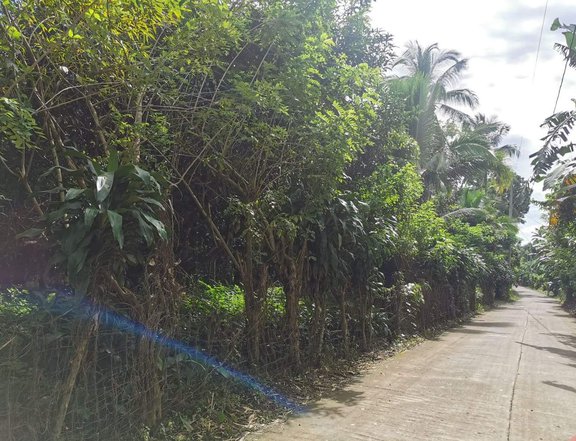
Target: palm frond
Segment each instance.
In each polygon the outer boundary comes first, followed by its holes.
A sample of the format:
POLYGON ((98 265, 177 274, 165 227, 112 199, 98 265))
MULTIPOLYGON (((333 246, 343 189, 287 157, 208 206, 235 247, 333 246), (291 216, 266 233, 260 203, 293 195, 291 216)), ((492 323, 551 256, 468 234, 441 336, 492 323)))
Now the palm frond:
POLYGON ((520 155, 520 149, 517 145, 513 144, 508 144, 503 146, 497 147, 494 151, 497 153, 502 153, 507 156, 510 157, 519 157, 520 155))
POLYGON ((487 118, 481 114, 476 114, 470 127, 469 128, 491 139, 493 145, 495 146, 500 143, 503 137, 507 135, 510 130, 510 126, 497 120, 495 117, 487 118))
POLYGON ((471 116, 467 114, 467 113, 450 106, 446 104, 440 104, 439 109, 440 113, 457 122, 463 123, 465 124, 470 122, 471 116))
POLYGON ((461 54, 457 51, 453 50, 445 50, 443 51, 439 51, 436 61, 438 64, 450 61, 451 62, 457 62, 462 58, 461 54))
POLYGON ((568 141, 568 137, 576 122, 576 110, 559 112, 547 118, 541 126, 548 129, 547 135, 543 138, 544 146, 529 157, 533 158, 531 163, 534 169, 534 176, 538 179, 545 175, 560 158, 566 154, 574 151, 575 144, 568 141), (561 145, 557 145, 558 141, 568 143, 561 145))
POLYGON ((485 189, 477 189, 465 188, 462 193, 460 200, 460 205, 464 208, 479 208, 481 203, 485 196, 485 189))
POLYGON ((446 69, 437 77, 436 82, 446 87, 451 87, 455 85, 460 79, 463 71, 467 68, 468 64, 468 59, 460 59, 458 60, 450 60, 454 62, 451 66, 446 69))
POLYGON ((570 67, 575 68, 576 68, 576 50, 572 48, 572 49, 565 45, 558 43, 554 44, 554 49, 564 56, 564 59, 568 61, 570 67))
POLYGON ((469 89, 455 89, 446 91, 442 98, 445 102, 457 104, 467 106, 471 108, 475 108, 479 103, 478 97, 474 92, 469 89))
POLYGON ((491 161, 495 158, 495 154, 490 147, 489 141, 485 138, 473 132, 464 132, 450 143, 450 149, 457 154, 460 158, 467 159, 487 159, 491 161))
POLYGON ((460 208, 460 209, 444 214, 442 218, 449 219, 461 219, 470 222, 479 222, 486 219, 488 217, 488 213, 486 210, 479 208, 460 208))
POLYGON ((437 50, 437 44, 430 45, 423 51, 418 41, 410 41, 407 45, 405 52, 394 62, 393 67, 402 66, 406 67, 411 75, 414 75, 418 73, 427 73, 426 66, 431 66, 430 58, 433 51, 437 50))
POLYGON ((572 177, 576 172, 576 160, 561 162, 558 166, 557 166, 547 175, 543 181, 543 186, 544 190, 552 189, 558 185, 562 185, 565 181, 572 177))

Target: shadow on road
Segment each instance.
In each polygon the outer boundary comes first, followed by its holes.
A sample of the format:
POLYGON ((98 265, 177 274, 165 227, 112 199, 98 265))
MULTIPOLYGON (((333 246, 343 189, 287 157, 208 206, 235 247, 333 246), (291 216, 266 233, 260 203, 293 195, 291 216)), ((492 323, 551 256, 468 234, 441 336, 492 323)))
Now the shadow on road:
POLYGON ((331 399, 347 406, 351 406, 355 405, 357 401, 361 398, 364 393, 363 392, 359 392, 352 390, 344 389, 346 390, 341 390, 336 392, 327 397, 331 399))
POLYGON ((467 325, 467 326, 478 327, 510 327, 515 326, 515 324, 510 322, 489 322, 485 321, 487 322, 472 322, 467 325))
POLYGON ((568 350, 562 349, 555 347, 534 345, 517 341, 518 344, 536 349, 541 350, 568 358, 572 360, 576 360, 576 351, 572 350, 568 350))
POLYGON ((464 328, 456 328, 450 331, 451 332, 459 333, 472 334, 494 334, 507 335, 504 333, 493 331, 489 329, 483 330, 485 329, 474 329, 466 328, 462 327, 464 328))
MULTIPOLYGON (((307 406, 307 413, 313 413, 319 415, 341 417, 343 416, 342 409, 343 407, 354 406, 363 398, 364 392, 355 391, 349 389, 338 390, 326 395, 322 399, 323 403, 317 402, 311 404, 307 406), (325 400, 336 402, 333 404, 327 404, 325 400)), ((352 386, 352 384, 360 382, 360 379, 355 379, 348 387, 352 386)))
POLYGON ((576 336, 574 335, 566 334, 554 333, 553 335, 563 344, 567 346, 570 346, 576 348, 576 336))
POLYGON ((576 388, 574 388, 574 387, 562 384, 556 381, 543 381, 542 383, 547 385, 565 390, 571 392, 576 393, 576 388))

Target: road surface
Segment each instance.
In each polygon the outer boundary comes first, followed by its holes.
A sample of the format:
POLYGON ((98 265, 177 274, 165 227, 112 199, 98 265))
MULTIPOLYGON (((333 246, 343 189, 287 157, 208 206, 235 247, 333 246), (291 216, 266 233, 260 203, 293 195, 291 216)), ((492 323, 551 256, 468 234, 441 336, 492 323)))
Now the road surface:
POLYGON ((405 352, 376 364, 346 388, 316 403, 309 411, 286 422, 272 425, 244 439, 252 441, 302 441, 306 440, 349 441, 357 440, 414 441, 442 440, 451 441, 481 440, 492 441, 565 441, 576 440, 576 320, 562 310, 557 301, 527 288, 519 288, 520 300, 485 313, 464 326, 456 328, 405 352))

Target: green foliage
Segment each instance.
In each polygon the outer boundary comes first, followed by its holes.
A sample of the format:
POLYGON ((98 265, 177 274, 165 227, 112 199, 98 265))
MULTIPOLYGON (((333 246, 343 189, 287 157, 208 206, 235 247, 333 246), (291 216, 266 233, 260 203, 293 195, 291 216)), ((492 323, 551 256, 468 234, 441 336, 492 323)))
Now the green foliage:
MULTIPOLYGON (((575 180, 576 162, 573 157, 574 144, 570 139, 576 120, 576 110, 561 111, 547 118, 542 125, 547 128, 547 135, 543 138, 544 144, 540 150, 531 155, 535 179, 543 181, 544 188, 550 190, 546 202, 541 205, 549 214, 549 225, 540 227, 531 243, 520 251, 520 279, 531 285, 562 297, 569 303, 573 302, 576 292, 576 276, 573 263, 576 256, 574 252, 574 243, 576 232, 574 221, 575 208, 575 180)), ((567 45, 555 44, 557 48, 571 67, 576 67, 574 60, 574 24, 564 25, 557 18, 552 25, 553 32, 561 28, 567 45)))
POLYGON ((11 318, 25 316, 31 314, 34 310, 33 304, 26 298, 31 296, 28 291, 13 287, 5 290, 0 297, 0 314, 4 317, 3 321, 8 320, 11 318))
MULTIPOLYGON (((573 175, 576 168, 576 162, 570 155, 574 150, 575 145, 570 138, 570 134, 576 123, 576 110, 564 110, 549 116, 541 126, 547 128, 547 133, 543 139, 544 143, 542 148, 531 155, 534 172, 534 179, 543 180, 545 189, 567 186, 564 181, 573 175)), ((575 55, 576 54, 574 36, 575 24, 567 25, 561 24, 557 17, 552 26, 552 30, 564 29, 563 33, 567 45, 556 44, 556 48, 560 50, 566 61, 571 67, 576 68, 575 55)))
POLYGON ((212 312, 234 315, 238 315, 242 313, 244 309, 244 299, 242 290, 238 285, 228 286, 219 284, 213 285, 208 284, 200 279, 199 284, 203 289, 202 295, 198 298, 194 300, 194 304, 193 308, 198 308, 205 313, 212 312))
MULTIPOLYGON (((0 100, 0 142, 5 141, 9 141, 16 150, 32 149, 36 147, 32 139, 39 134, 39 128, 30 110, 14 99, 3 97, 0 100)), ((8 146, 2 145, 2 152, 8 146)), ((0 160, 4 160, 3 155, 0 154, 0 160)))
MULTIPOLYGON (((89 286, 97 262, 111 254, 116 260, 114 267, 118 276, 122 277, 126 265, 146 265, 144 251, 158 239, 167 240, 167 233, 164 225, 157 217, 157 211, 163 209, 161 188, 157 180, 148 172, 135 165, 120 165, 117 153, 113 150, 105 165, 72 149, 69 154, 87 160, 87 172, 77 175, 86 186, 58 190, 65 191, 65 199, 46 213, 42 221, 48 234, 58 242, 59 249, 54 262, 65 266, 70 281, 81 294, 85 294, 89 286)), ((44 233, 44 229, 35 228, 22 233, 19 237, 33 237, 44 233)))
MULTIPOLYGON (((18 248, 47 244, 54 251, 41 274, 32 274, 35 286, 63 283, 149 329, 194 345, 239 367, 270 375, 320 364, 325 357, 345 357, 370 348, 376 338, 393 339, 475 311, 477 284, 484 288, 486 303, 505 294, 512 281, 510 250, 516 246, 516 228, 509 218, 506 191, 511 185, 516 196, 511 214, 521 219, 530 198, 527 183, 516 179, 504 160, 516 148, 499 144, 510 128, 497 120, 461 112, 458 106, 474 107, 476 94, 456 85, 468 63, 456 52, 414 45, 395 63, 407 67, 406 78, 392 80, 394 49, 391 36, 369 25, 369 2, 297 1, 238 2, 153 0, 106 2, 6 1, 0 19, 0 124, 2 219, 31 228, 19 235, 18 248)), ((185 355, 165 351, 146 341, 94 326, 90 333, 75 332, 68 317, 58 336, 65 343, 60 376, 46 382, 47 396, 59 396, 58 410, 70 405, 63 437, 102 437, 95 419, 111 409, 119 416, 108 428, 126 439, 159 436, 198 436, 192 429, 221 426, 225 415, 214 406, 214 391, 229 387, 232 381, 218 368, 208 371, 185 355), (65 382, 76 385, 66 404, 65 382), (70 360, 82 364, 75 375, 70 360)), ((27 316, 44 326, 35 309, 15 304, 13 311, 1 306, 11 317, 27 316)), ((46 353, 34 369, 43 376, 54 354, 46 353)), ((51 428, 50 412, 42 411, 39 421, 51 428)), ((564 204, 561 215, 566 220, 571 208, 564 204)))

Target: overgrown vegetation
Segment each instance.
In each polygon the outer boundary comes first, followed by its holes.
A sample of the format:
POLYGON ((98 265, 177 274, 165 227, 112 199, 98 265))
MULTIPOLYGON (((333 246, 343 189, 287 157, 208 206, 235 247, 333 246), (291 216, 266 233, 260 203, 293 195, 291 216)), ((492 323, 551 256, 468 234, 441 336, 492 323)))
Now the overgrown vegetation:
MULTIPOLYGON (((576 110, 562 110, 547 118, 542 126, 547 129, 543 147, 532 155, 535 179, 542 181, 545 190, 549 190, 545 202, 541 204, 549 216, 549 224, 539 228, 532 242, 522 248, 519 272, 522 283, 544 290, 563 299, 569 307, 573 307, 576 300, 576 267, 574 263, 576 256, 576 225, 575 221, 576 205, 576 160, 574 156, 574 137, 573 130, 576 119, 576 110)), ((576 69, 576 41, 575 36, 576 24, 565 25, 556 19, 552 26, 552 30, 561 29, 566 43, 558 43, 554 46, 564 57, 566 65, 576 69)))
POLYGON ((0 14, 0 170, 1 238, 0 356, 1 376, 0 432, 6 440, 216 439, 233 435, 229 419, 247 424, 255 409, 271 401, 284 402, 262 384, 279 385, 286 374, 294 377, 370 350, 376 342, 429 329, 507 297, 512 286, 517 227, 528 208, 531 188, 507 166, 506 157, 518 149, 501 143, 510 128, 496 119, 473 113, 478 100, 472 91, 456 88, 468 62, 457 52, 413 44, 403 53, 392 45, 392 36, 369 25, 369 2, 346 0, 241 2, 148 0, 138 2, 7 0, 0 14))

